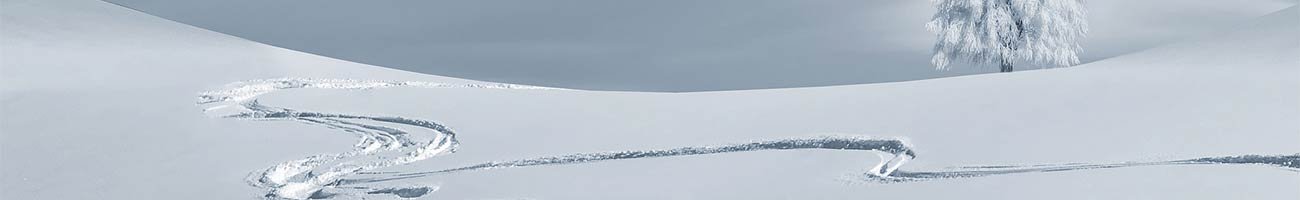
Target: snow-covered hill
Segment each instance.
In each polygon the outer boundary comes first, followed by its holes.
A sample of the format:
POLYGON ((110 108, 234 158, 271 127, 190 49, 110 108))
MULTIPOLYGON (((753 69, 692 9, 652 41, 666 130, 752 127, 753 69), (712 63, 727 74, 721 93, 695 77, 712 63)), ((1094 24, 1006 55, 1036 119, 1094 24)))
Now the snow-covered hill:
POLYGON ((202 108, 194 106, 197 92, 218 88, 227 83, 249 79, 282 77, 363 78, 432 81, 447 83, 474 83, 470 81, 417 74, 359 64, 277 48, 176 23, 99 1, 87 0, 4 0, 0 10, 0 131, 0 199, 235 199, 257 197, 260 192, 244 183, 243 177, 253 170, 278 162, 316 153, 334 151, 349 144, 352 138, 321 136, 316 128, 287 123, 279 130, 304 134, 266 134, 277 130, 276 125, 216 119, 201 114, 202 108), (295 141, 322 144, 288 147, 275 141, 295 141))
MULTIPOLYGON (((377 3, 366 1, 158 0, 107 0, 168 19, 277 46, 352 61, 436 75, 580 89, 646 91, 705 91, 838 85, 916 80, 997 71, 995 67, 970 69, 932 70, 929 59, 936 38, 923 27, 936 11, 931 0, 715 0, 711 1, 677 0, 614 2, 602 0, 570 0, 412 1, 377 3)), ((1080 41, 1085 53, 1079 55, 1084 63, 1135 52, 1229 27, 1239 23, 1296 4, 1291 0, 1183 1, 1177 0, 1086 0, 1090 33, 1080 41)), ((1024 64, 1016 70, 1039 69, 1024 64)))
POLYGON ((0 199, 249 199, 269 194, 290 197, 375 198, 532 199, 844 199, 849 198, 976 199, 1294 199, 1297 185, 1294 157, 1217 157, 1243 155, 1292 155, 1300 151, 1300 59, 1300 10, 1293 6, 1214 36, 1070 68, 866 85, 691 93, 601 92, 496 84, 395 71, 276 48, 175 23, 97 1, 5 1, 0 24, 0 199), (916 155, 889 177, 870 176, 881 155, 916 155))

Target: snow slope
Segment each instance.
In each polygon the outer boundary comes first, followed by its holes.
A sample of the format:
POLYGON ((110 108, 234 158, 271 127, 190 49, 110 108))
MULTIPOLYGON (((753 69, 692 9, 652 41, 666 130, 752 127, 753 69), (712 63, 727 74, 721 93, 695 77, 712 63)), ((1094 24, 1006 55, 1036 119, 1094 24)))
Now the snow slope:
POLYGON ((1294 167, 1296 157, 1203 157, 1246 154, 1293 155, 1297 152, 1297 71, 1296 8, 1263 17, 1230 33, 1074 68, 899 83, 812 88, 675 94, 571 91, 475 91, 398 88, 369 91, 363 97, 325 90, 295 90, 269 94, 259 102, 274 105, 292 105, 296 109, 345 113, 373 113, 431 118, 457 128, 461 145, 456 153, 358 179, 345 178, 337 187, 406 184, 441 183, 435 197, 626 198, 726 198, 840 198, 858 196, 909 198, 944 198, 971 197, 1025 199, 1115 198, 1208 199, 1251 197, 1286 199, 1296 197, 1289 189, 1298 185, 1292 170, 1250 171, 1232 167, 1158 166, 1210 160, 1253 160, 1294 167), (818 135, 825 133, 907 137, 915 143, 919 158, 902 169, 916 171, 897 175, 904 180, 937 176, 958 177, 1118 168, 1123 170, 1048 173, 979 179, 864 186, 844 183, 881 181, 861 174, 876 165, 869 154, 844 152, 784 152, 744 153, 668 159, 622 161, 573 166, 555 166, 449 173, 479 166, 510 167, 560 159, 564 163, 587 163, 591 152, 649 154, 677 147, 687 148, 763 139, 818 135), (1013 166, 975 167, 984 171, 947 170, 942 167, 1008 163, 1013 166), (586 192, 594 187, 614 192, 586 192), (924 193, 938 190, 959 193, 924 193))
MULTIPOLYGON (((933 70, 929 61, 935 37, 923 27, 936 10, 929 0, 716 0, 712 1, 670 0, 623 2, 588 0, 535 1, 531 0, 374 2, 364 1, 158 0, 108 0, 169 19, 286 48, 375 65, 437 75, 554 87, 605 90, 653 91, 703 91, 877 83, 935 78, 997 71, 995 66, 973 69, 933 70)), ((1294 5, 1294 0, 1185 1, 1179 0, 1086 0, 1091 30, 1082 41, 1084 63, 1147 49, 1232 26, 1243 21, 1294 5)), ((1039 69, 1024 64, 1016 70, 1039 69)))
POLYGON ((247 186, 242 178, 255 169, 318 152, 328 152, 352 142, 350 138, 319 137, 316 129, 293 124, 273 125, 214 119, 202 114, 194 99, 196 93, 240 80, 291 76, 341 78, 363 75, 368 78, 432 81, 447 83, 477 83, 472 81, 423 75, 364 65, 282 49, 168 21, 103 2, 86 0, 3 0, 0 14, 0 129, 0 199, 227 199, 250 198, 260 195, 256 188, 247 186), (296 141, 321 144, 285 148, 280 141, 296 141), (266 134, 266 129, 275 132, 300 132, 305 134, 266 134))
MULTIPOLYGON (((270 182, 299 182, 342 170, 340 181, 316 197, 411 197, 469 199, 506 198, 555 199, 844 199, 849 198, 976 199, 1294 199, 1300 182, 1286 157, 1216 157, 1240 155, 1289 155, 1300 152, 1300 91, 1300 39, 1300 12, 1293 6, 1221 35, 1070 68, 868 85, 692 93, 605 92, 555 89, 515 90, 522 87, 400 72, 280 49, 171 22, 96 1, 5 1, 0 22, 0 174, 0 199, 250 199, 294 188, 257 185, 263 173, 294 160, 321 161, 306 172, 270 182), (880 167, 876 153, 826 150, 752 151, 761 148, 826 147, 826 141, 799 144, 800 138, 876 138, 901 141, 917 156, 892 177, 923 177, 928 172, 959 172, 970 169, 1006 176, 886 183, 864 172, 880 167), (312 160, 311 155, 341 155, 362 152, 339 160, 312 160), (411 154, 419 158, 409 164, 386 162, 411 154), (453 148, 430 141, 448 141, 453 129, 453 148), (422 147, 437 147, 434 154, 420 154, 422 147), (1264 163, 1257 166, 1219 163, 1264 163)), ((320 186, 295 184, 310 191, 320 186)))

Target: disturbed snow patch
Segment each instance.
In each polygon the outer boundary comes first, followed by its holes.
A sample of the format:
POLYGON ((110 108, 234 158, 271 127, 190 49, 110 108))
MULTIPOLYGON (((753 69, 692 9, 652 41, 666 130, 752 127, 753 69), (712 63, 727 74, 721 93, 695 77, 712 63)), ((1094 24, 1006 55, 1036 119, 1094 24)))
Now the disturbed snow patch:
POLYGON ((446 126, 433 121, 393 116, 372 116, 303 111, 264 105, 255 100, 257 96, 281 90, 304 88, 337 89, 367 89, 401 87, 428 88, 526 89, 554 89, 550 88, 504 84, 454 84, 408 81, 370 81, 342 79, 280 78, 239 82, 230 84, 227 89, 200 93, 198 104, 210 106, 204 109, 204 113, 217 114, 224 118, 294 121, 321 126, 354 134, 361 138, 351 151, 343 153, 327 153, 284 162, 250 174, 246 181, 251 185, 268 190, 267 198, 305 199, 312 198, 328 198, 340 195, 383 194, 418 197, 434 190, 431 189, 389 189, 365 191, 365 188, 329 188, 342 191, 326 192, 326 186, 355 173, 391 166, 406 164, 454 152, 459 143, 455 137, 455 132, 446 126), (430 134, 417 136, 397 127, 415 127, 430 134))

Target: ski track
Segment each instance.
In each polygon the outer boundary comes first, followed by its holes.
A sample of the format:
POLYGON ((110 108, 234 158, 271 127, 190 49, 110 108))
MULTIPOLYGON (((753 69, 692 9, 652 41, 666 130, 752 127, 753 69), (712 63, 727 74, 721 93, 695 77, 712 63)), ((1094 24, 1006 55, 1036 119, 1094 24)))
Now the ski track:
POLYGON ((856 136, 829 135, 804 138, 794 138, 725 145, 697 146, 652 150, 603 152, 595 153, 584 153, 516 160, 485 163, 462 167, 433 171, 404 173, 392 172, 368 172, 360 174, 373 175, 385 175, 377 178, 353 179, 344 179, 333 185, 343 185, 381 182, 416 178, 440 174, 502 168, 510 168, 547 165, 575 164, 613 160, 684 156, 753 151, 777 150, 814 149, 845 150, 874 151, 886 153, 882 154, 882 162, 870 170, 871 174, 886 176, 892 172, 915 155, 908 143, 901 139, 891 139, 856 136))
POLYGON ((356 197, 360 195, 389 194, 405 198, 421 196, 435 190, 434 186, 411 186, 402 188, 324 187, 354 173, 418 161, 454 152, 458 144, 453 130, 435 122, 401 117, 369 116, 301 111, 264 105, 255 100, 256 96, 280 90, 306 88, 329 89, 368 89, 402 87, 421 88, 531 89, 555 90, 551 88, 503 84, 452 84, 410 81, 370 81, 343 79, 281 78, 238 82, 227 85, 229 89, 199 93, 198 104, 211 106, 204 109, 204 113, 231 112, 235 113, 221 117, 254 120, 275 120, 296 121, 308 124, 322 126, 358 135, 361 139, 350 152, 310 156, 306 158, 284 162, 250 174, 247 181, 250 185, 268 190, 267 199, 293 199, 326 198, 345 196, 356 197), (416 136, 398 128, 389 126, 413 126, 432 132, 427 141, 417 142, 416 136))
POLYGON ((1295 172, 1300 172, 1300 153, 1290 155, 1249 155, 1209 157, 1190 159, 1158 161, 1137 161, 1110 163, 1076 163, 1054 164, 1024 165, 969 166, 953 167, 944 170, 930 171, 914 171, 898 170, 886 176, 874 174, 864 174, 864 180, 880 183, 894 183, 937 180, 946 179, 983 177, 987 176, 1032 173, 1062 172, 1067 171, 1120 168, 1147 166, 1203 165, 1254 165, 1276 167, 1285 169, 1295 172))
POLYGON ((369 195, 385 195, 403 198, 418 198, 438 190, 439 186, 415 185, 380 187, 354 186, 432 176, 441 174, 493 169, 549 165, 575 164, 615 160, 699 155, 754 151, 812 149, 876 151, 881 158, 880 162, 863 174, 862 180, 883 184, 1000 175, 1164 165, 1255 165, 1278 167, 1300 173, 1300 154, 1288 155, 1244 155, 1161 161, 1105 163, 1082 163, 953 167, 935 171, 908 171, 897 169, 917 155, 912 147, 902 138, 876 138, 861 136, 834 135, 761 141, 733 144, 683 147, 664 149, 582 153, 504 161, 488 162, 469 166, 422 172, 378 172, 374 170, 391 166, 407 164, 455 152, 459 143, 453 130, 444 125, 431 121, 402 117, 357 115, 303 111, 264 105, 255 100, 257 96, 281 90, 309 88, 324 89, 372 89, 401 87, 418 88, 456 88, 534 90, 565 90, 563 89, 509 84, 455 84, 409 81, 376 81, 341 79, 295 78, 280 78, 238 82, 227 85, 228 89, 199 93, 198 104, 210 106, 203 110, 209 114, 234 110, 234 113, 220 117, 250 120, 293 121, 319 126, 357 135, 360 139, 349 152, 317 155, 285 162, 251 173, 247 179, 249 185, 267 190, 266 199, 292 199, 365 198, 369 195), (395 127, 412 127, 432 133, 427 136, 419 136, 395 127))

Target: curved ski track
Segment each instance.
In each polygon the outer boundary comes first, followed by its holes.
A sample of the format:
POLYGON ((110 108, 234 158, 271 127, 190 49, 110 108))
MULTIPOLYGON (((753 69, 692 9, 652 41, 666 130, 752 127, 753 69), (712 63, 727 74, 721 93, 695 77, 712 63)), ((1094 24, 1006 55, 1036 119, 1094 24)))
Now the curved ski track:
POLYGON ((257 96, 281 90, 305 88, 332 89, 371 89, 400 87, 423 88, 460 88, 538 90, 564 90, 562 89, 508 84, 454 84, 410 81, 373 81, 342 79, 281 78, 238 82, 228 85, 228 89, 200 93, 198 104, 211 106, 204 109, 205 114, 232 110, 236 113, 220 117, 253 120, 295 121, 334 129, 354 134, 361 138, 351 152, 322 154, 285 162, 251 173, 246 180, 250 185, 267 190, 266 199, 281 199, 367 198, 366 195, 393 195, 403 198, 421 197, 437 190, 437 186, 415 185, 384 187, 351 186, 469 171, 547 165, 576 164, 612 160, 713 154, 752 151, 806 149, 859 150, 880 152, 881 160, 863 175, 864 180, 880 183, 893 183, 1025 173, 1036 173, 1160 165, 1250 164, 1278 167, 1300 172, 1300 154, 1288 155, 1246 155, 1161 161, 1107 163, 1098 164, 1082 163, 1035 165, 971 166, 932 171, 906 171, 897 169, 916 155, 912 147, 903 139, 886 139, 856 136, 826 136, 782 139, 722 145, 681 147, 666 149, 584 153, 493 162, 440 170, 417 172, 379 172, 374 170, 386 167, 411 163, 455 152, 459 143, 453 130, 444 125, 431 121, 402 117, 357 115, 303 111, 263 105, 255 101, 257 96), (409 133, 397 127, 411 127, 432 133, 424 136, 409 133))

